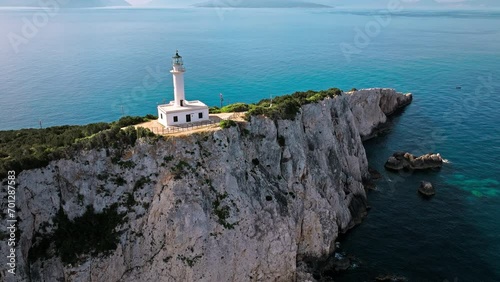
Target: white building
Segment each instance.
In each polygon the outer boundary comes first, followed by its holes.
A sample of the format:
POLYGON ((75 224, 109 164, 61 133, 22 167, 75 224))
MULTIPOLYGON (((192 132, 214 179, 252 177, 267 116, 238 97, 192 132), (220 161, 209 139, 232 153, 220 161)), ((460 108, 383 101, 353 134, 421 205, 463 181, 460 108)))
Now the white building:
POLYGON ((177 50, 176 55, 172 57, 173 61, 173 68, 171 72, 173 76, 174 94, 174 100, 167 104, 158 105, 158 121, 165 126, 174 126, 194 122, 206 121, 209 120, 209 111, 208 106, 199 100, 191 101, 185 100, 184 85, 184 74, 185 70, 182 59, 177 50))

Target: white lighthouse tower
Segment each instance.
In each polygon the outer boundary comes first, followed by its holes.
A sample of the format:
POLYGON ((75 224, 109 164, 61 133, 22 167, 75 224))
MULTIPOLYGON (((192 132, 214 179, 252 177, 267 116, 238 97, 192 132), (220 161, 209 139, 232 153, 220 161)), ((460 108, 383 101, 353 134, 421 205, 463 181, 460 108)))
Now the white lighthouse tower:
POLYGON ((174 101, 176 106, 183 106, 183 103, 185 99, 184 84, 184 75, 185 69, 183 65, 183 61, 181 56, 177 53, 179 52, 177 50, 175 56, 172 57, 173 68, 170 72, 173 74, 174 96, 174 101))
POLYGON ((185 70, 182 57, 179 54, 177 50, 176 53, 172 58, 172 68, 171 72, 173 77, 174 95, 174 101, 172 101, 168 104, 158 105, 158 121, 162 124, 167 127, 180 125, 188 123, 204 121, 209 120, 209 111, 207 105, 198 100, 188 101, 185 99, 184 78, 185 70))

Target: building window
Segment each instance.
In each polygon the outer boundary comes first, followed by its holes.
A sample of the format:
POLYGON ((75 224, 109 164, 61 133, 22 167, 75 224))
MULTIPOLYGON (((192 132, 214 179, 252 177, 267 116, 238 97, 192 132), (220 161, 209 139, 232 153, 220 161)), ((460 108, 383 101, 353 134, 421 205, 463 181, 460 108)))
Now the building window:
POLYGON ((198 114, 198 118, 201 119, 203 118, 203 113, 201 112, 199 113, 198 114))
POLYGON ((160 115, 160 119, 163 119, 163 115, 161 113, 160 115))
POLYGON ((178 116, 174 116, 173 118, 173 122, 178 122, 178 116))

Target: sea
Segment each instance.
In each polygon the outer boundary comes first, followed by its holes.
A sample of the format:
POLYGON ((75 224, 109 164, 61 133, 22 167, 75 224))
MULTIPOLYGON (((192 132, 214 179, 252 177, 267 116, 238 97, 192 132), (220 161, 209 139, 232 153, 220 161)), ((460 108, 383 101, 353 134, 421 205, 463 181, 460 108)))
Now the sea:
POLYGON ((414 103, 391 119, 390 131, 365 143, 369 164, 383 175, 375 190, 368 192, 370 210, 364 222, 341 237, 339 252, 356 258, 357 263, 334 280, 339 281, 372 281, 377 275, 390 274, 406 277, 410 281, 500 281, 500 11, 462 10, 406 10, 403 3, 399 10, 271 9, 194 8, 174 9, 0 9, 0 130, 113 121, 125 115, 156 114, 156 105, 173 99, 171 59, 177 49, 185 61, 186 99, 203 101, 217 107, 223 94, 223 104, 238 102, 255 102, 263 98, 308 90, 386 87, 414 94, 414 103), (417 155, 432 152, 441 154, 447 161, 440 171, 405 173, 394 173, 383 170, 384 161, 395 151, 407 151, 417 155), (432 181, 438 193, 431 199, 420 198, 417 189, 421 180, 432 181))

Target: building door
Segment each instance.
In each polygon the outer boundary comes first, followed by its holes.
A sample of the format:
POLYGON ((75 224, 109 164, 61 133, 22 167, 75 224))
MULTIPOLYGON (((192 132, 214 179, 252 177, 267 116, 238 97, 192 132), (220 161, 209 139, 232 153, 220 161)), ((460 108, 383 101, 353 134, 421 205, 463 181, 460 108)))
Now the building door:
POLYGON ((186 116, 186 122, 191 122, 191 116, 192 115, 188 114, 186 116))

